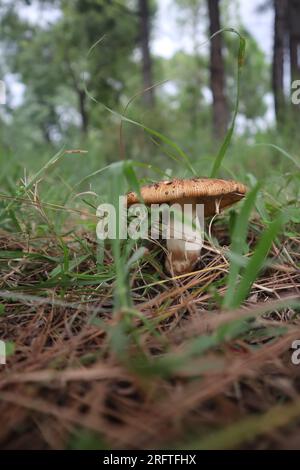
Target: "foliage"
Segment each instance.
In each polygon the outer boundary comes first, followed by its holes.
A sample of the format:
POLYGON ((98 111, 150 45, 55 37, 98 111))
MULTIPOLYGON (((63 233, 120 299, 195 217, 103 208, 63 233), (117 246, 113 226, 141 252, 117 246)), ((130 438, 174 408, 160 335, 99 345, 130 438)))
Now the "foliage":
MULTIPOLYGON (((234 119, 218 155, 211 138, 206 49, 196 47, 193 52, 179 51, 172 58, 155 57, 156 80, 172 79, 157 89, 156 109, 148 110, 141 103, 135 3, 122 1, 85 0, 38 2, 60 9, 58 18, 48 24, 33 24, 20 15, 17 7, 22 3, 0 2, 6 13, 1 39, 7 69, 26 84, 24 100, 15 106, 11 96, 2 116, 0 160, 1 165, 0 184, 0 338, 7 342, 8 366, 0 380, 0 410, 4 420, 0 438, 3 449, 21 447, 87 449, 120 448, 230 448, 257 447, 267 448, 288 446, 291 434, 299 436, 299 375, 291 363, 290 347, 299 334, 300 162, 296 144, 271 128, 257 131, 255 121, 264 114, 263 96, 268 90, 266 61, 254 39, 243 29, 238 50, 233 35, 223 32, 226 43, 227 90, 234 119), (247 197, 235 207, 207 221, 202 256, 193 273, 172 277, 163 270, 163 245, 156 241, 108 240, 105 244, 96 239, 96 209, 101 202, 111 202, 118 208, 118 198, 129 190, 139 193, 141 184, 175 176, 208 175, 212 174, 242 181, 250 188, 247 197), (235 117, 250 121, 243 130, 235 128, 235 117), (247 38, 246 56, 243 35, 247 38)), ((204 2, 181 0, 178 5, 189 18, 194 8, 204 10, 204 2)))

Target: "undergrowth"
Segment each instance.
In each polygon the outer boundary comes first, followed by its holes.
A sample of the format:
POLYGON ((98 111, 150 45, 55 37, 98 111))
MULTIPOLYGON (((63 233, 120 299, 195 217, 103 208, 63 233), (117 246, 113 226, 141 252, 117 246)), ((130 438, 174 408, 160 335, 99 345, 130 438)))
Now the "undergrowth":
MULTIPOLYGON (((238 104, 237 100, 233 123, 217 157, 210 156, 194 161, 173 140, 123 115, 114 113, 114 118, 136 125, 151 136, 153 148, 163 156, 163 162, 148 162, 137 158, 100 162, 101 156, 96 150, 92 163, 85 151, 62 149, 51 159, 39 165, 35 161, 27 174, 16 158, 4 162, 1 180, 0 233, 0 339, 6 341, 8 357, 6 366, 0 366, 0 407, 3 424, 0 430, 1 448, 200 448, 276 448, 299 447, 300 403, 300 367, 291 363, 293 341, 299 340, 300 285, 299 186, 299 159, 278 146, 256 146, 251 143, 231 141, 238 104), (164 248, 159 243, 116 240, 103 244, 96 239, 96 209, 101 202, 117 203, 118 197, 128 190, 139 191, 140 185, 150 181, 171 178, 176 174, 187 177, 194 174, 232 177, 246 183, 249 191, 245 199, 234 208, 208 222, 201 259, 194 272, 171 278, 164 270, 162 261, 164 248), (176 170, 168 163, 170 158, 176 161, 176 170), (223 161, 230 144, 230 154, 223 161)), ((244 44, 241 37, 238 67, 238 84, 243 62, 244 44)))

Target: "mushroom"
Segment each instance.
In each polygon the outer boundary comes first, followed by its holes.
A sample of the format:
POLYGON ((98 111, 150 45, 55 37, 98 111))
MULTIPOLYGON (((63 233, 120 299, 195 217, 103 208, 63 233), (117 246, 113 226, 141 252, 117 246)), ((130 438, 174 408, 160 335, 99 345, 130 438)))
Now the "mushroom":
MULTIPOLYGON (((176 231, 174 222, 170 220, 169 235, 166 242, 169 255, 166 260, 166 269, 172 274, 183 274, 191 271, 199 260, 202 244, 202 237, 198 230, 193 230, 194 237, 190 241, 189 236, 192 232, 191 227, 191 219, 198 229, 196 220, 197 218, 197 205, 203 205, 204 211, 204 217, 213 216, 222 210, 233 205, 244 197, 247 189, 243 184, 235 181, 218 179, 204 178, 195 178, 191 179, 175 179, 168 181, 164 181, 148 185, 141 187, 141 194, 143 201, 146 205, 159 204, 172 204, 177 203, 177 207, 182 209, 189 208, 187 213, 190 218, 190 222, 183 221, 184 226, 183 231, 184 235, 181 239, 176 236, 176 231)), ((140 202, 138 195, 133 192, 127 193, 127 207, 140 202)))

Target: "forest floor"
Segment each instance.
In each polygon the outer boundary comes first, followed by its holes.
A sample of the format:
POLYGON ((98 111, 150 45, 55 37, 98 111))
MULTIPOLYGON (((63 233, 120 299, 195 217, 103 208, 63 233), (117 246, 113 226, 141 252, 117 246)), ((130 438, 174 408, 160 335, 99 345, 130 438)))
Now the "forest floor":
MULTIPOLYGON (((219 243, 218 247, 206 242, 201 262, 193 274, 171 279, 163 271, 162 255, 159 249, 135 264, 129 276, 133 306, 127 310, 114 308, 113 293, 115 282, 110 270, 113 263, 111 252, 105 251, 103 269, 100 273, 95 255, 97 244, 90 234, 68 234, 61 239, 67 259, 52 234, 33 237, 15 236, 2 230, 0 235, 1 298, 0 338, 6 341, 9 354, 6 365, 1 365, 0 386, 0 411, 3 424, 0 429, 0 448, 5 449, 153 449, 157 448, 198 449, 227 449, 240 448, 275 449, 300 448, 300 365, 292 364, 293 342, 300 339, 299 295, 300 289, 300 237, 292 236, 283 240, 281 249, 288 252, 288 260, 282 262, 277 245, 273 244, 269 257, 273 261, 262 270, 241 308, 227 310, 221 309, 219 302, 225 291, 224 279, 230 266, 225 254, 230 239, 222 221, 214 230, 219 243)), ((257 231, 252 228, 247 236, 250 247, 256 244, 257 231)))

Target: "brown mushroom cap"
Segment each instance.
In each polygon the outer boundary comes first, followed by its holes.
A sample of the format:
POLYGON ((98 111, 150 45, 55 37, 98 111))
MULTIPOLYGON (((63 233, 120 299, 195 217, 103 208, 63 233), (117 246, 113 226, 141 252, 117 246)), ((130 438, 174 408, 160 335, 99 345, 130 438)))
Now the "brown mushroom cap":
MULTIPOLYGON (((164 181, 148 185, 141 188, 141 194, 146 205, 152 204, 173 203, 180 201, 187 203, 192 200, 199 204, 204 204, 204 216, 212 216, 223 209, 232 205, 237 202, 245 196, 247 189, 243 184, 232 180, 228 180, 205 178, 195 178, 191 179, 175 179, 168 181, 164 181)), ((136 193, 132 192, 127 194, 127 205, 128 207, 136 203, 141 202, 136 193)))

